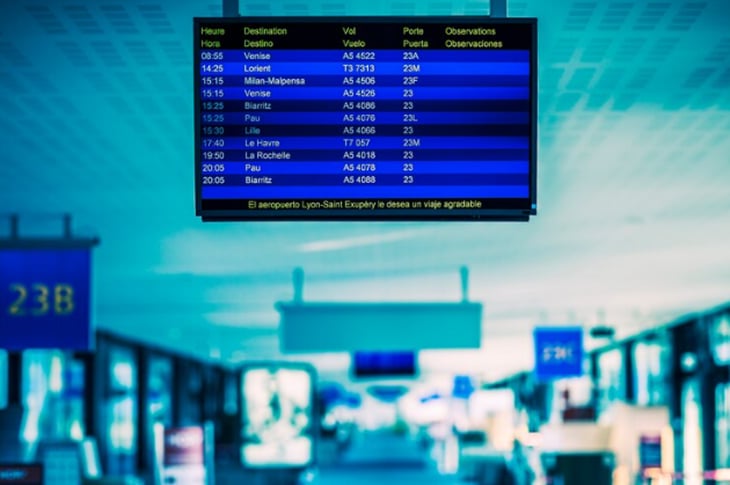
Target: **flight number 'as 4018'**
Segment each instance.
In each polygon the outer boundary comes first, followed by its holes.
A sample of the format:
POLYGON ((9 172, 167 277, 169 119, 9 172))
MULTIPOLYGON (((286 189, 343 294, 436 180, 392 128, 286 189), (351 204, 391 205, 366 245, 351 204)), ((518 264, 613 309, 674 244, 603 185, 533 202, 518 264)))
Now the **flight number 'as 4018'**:
POLYGON ((349 151, 345 151, 342 158, 348 160, 376 160, 376 151, 372 150, 359 150, 357 151, 351 150, 349 151))

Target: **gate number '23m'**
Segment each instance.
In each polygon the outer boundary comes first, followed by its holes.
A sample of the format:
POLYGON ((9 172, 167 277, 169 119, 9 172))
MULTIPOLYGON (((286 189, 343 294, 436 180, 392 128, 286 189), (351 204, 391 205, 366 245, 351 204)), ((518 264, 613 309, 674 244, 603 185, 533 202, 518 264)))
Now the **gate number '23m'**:
POLYGON ((7 310, 8 315, 19 317, 28 316, 35 316, 37 317, 49 315, 67 316, 73 313, 75 309, 74 294, 74 288, 70 285, 61 283, 51 286, 39 283, 35 283, 30 285, 18 284, 10 284, 9 289, 15 296, 7 310))

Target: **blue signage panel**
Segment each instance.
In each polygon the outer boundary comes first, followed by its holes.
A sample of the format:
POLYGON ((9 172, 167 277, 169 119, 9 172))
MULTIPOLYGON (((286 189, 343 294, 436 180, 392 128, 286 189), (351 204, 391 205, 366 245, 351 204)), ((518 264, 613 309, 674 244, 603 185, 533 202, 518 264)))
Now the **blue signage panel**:
POLYGON ((91 257, 89 249, 2 249, 0 253, 0 348, 10 350, 37 349, 51 349, 84 350, 91 347, 90 310, 90 273, 91 257))
POLYGON ((474 384, 470 376, 461 375, 457 375, 454 379, 453 395, 455 398, 468 399, 472 395, 475 390, 474 384))
POLYGON ((354 377, 375 377, 379 378, 390 377, 414 377, 417 371, 416 353, 412 351, 369 352, 365 351, 359 351, 354 353, 353 358, 353 373, 354 377))
POLYGON ((545 380, 581 376, 583 372, 583 329, 579 327, 544 327, 534 329, 535 351, 535 372, 538 380, 545 380))
POLYGON ((36 485, 43 485, 43 481, 44 472, 42 464, 14 464, 4 463, 0 465, 0 484, 13 484, 36 485))
POLYGON ((655 469, 660 469, 662 466, 662 460, 661 435, 641 435, 639 442, 639 455, 640 467, 642 470, 655 469))

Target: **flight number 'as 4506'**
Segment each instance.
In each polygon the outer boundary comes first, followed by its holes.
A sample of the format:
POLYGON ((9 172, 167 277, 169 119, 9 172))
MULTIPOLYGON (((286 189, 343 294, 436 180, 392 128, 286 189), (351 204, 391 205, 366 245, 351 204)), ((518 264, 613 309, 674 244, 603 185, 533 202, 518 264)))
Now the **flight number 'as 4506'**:
POLYGON ((357 77, 353 76, 348 76, 343 78, 342 85, 360 85, 371 86, 376 84, 376 78, 373 76, 361 76, 357 77))

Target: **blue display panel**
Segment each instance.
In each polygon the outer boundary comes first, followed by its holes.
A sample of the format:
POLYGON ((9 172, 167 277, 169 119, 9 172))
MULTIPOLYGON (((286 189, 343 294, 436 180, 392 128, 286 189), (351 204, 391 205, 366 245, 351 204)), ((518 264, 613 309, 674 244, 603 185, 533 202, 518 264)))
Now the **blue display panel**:
POLYGON ((538 380, 547 380, 583 376, 583 329, 579 327, 544 327, 534 329, 535 359, 535 373, 538 380))
POLYGON ((90 275, 91 255, 89 249, 0 249, 0 348, 9 350, 44 349, 88 350, 91 345, 90 314, 90 275))
POLYGON ((194 19, 195 43, 196 211, 205 220, 294 219, 371 219, 384 220, 445 219, 526 220, 536 212, 536 20, 477 17, 363 17, 245 18, 194 19))
POLYGON ((354 352, 352 359, 352 372, 353 376, 362 378, 369 377, 414 377, 417 371, 416 358, 416 354, 411 351, 405 351, 401 352, 354 352))

